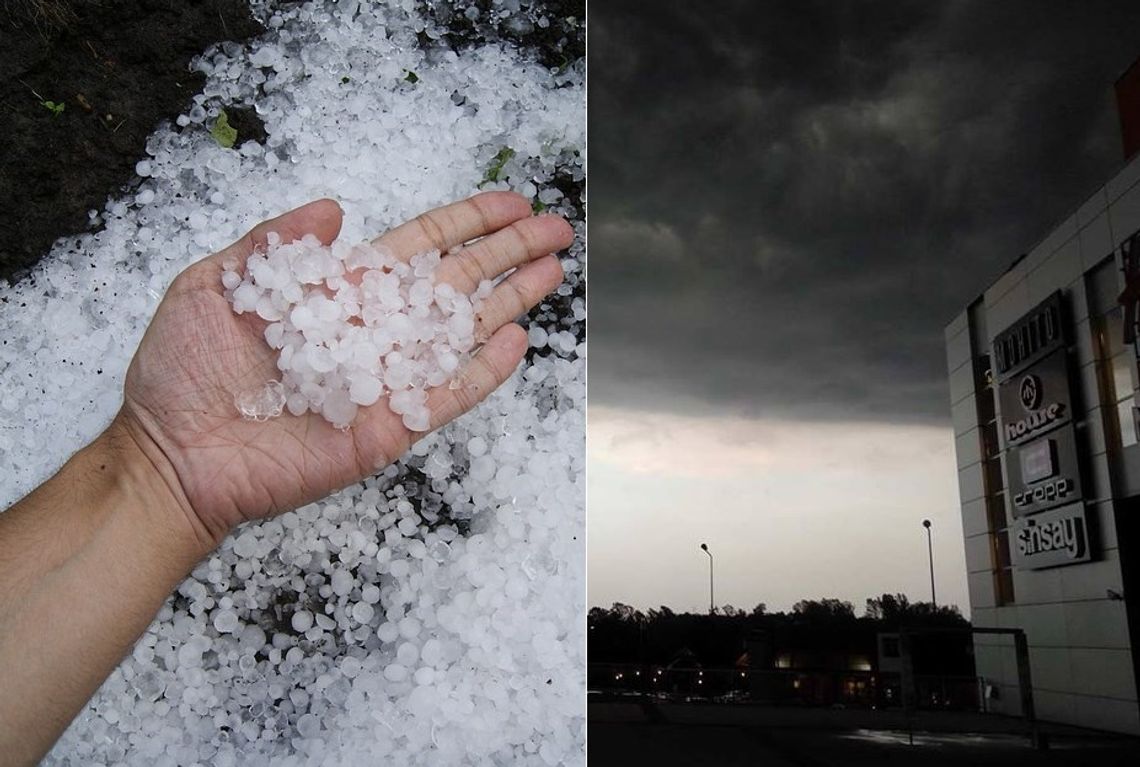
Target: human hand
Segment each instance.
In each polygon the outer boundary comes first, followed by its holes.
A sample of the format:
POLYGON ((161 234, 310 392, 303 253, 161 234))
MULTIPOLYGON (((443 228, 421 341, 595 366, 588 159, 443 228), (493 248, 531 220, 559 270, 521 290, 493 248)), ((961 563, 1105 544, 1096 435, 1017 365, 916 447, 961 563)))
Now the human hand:
MULTIPOLYGON (((275 352, 263 339, 266 322, 252 313, 236 315, 224 295, 221 280, 223 262, 235 258, 241 265, 256 248, 264 246, 269 232, 277 232, 285 243, 311 233, 326 245, 338 237, 343 213, 333 200, 319 200, 262 223, 233 245, 192 265, 175 279, 145 334, 126 375, 123 407, 109 431, 138 447, 170 491, 172 512, 184 516, 204 555, 239 523, 280 513, 325 496, 384 467, 408 449, 414 436, 382 400, 361 410, 348 430, 337 429, 316 412, 293 417, 288 411, 267 421, 244 420, 234 403, 235 394, 279 378, 275 352)), ((526 350, 526 332, 511 321, 531 308, 563 280, 561 264, 553 252, 568 247, 574 236, 571 228, 560 216, 532 216, 528 200, 512 193, 490 192, 429 212, 386 233, 375 241, 403 260, 431 248, 445 253, 475 238, 483 238, 443 257, 436 279, 471 294, 480 282, 517 267, 488 297, 476 317, 477 338, 486 342, 462 374, 462 385, 454 389, 444 385, 428 392, 433 431, 479 403, 513 372, 526 350)))

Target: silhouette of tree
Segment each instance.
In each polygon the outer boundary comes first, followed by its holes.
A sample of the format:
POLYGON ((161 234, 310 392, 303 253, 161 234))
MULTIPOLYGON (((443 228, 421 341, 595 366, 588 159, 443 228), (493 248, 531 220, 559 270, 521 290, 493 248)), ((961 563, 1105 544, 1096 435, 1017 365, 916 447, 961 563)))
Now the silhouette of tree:
POLYGON ((937 606, 929 602, 911 603, 904 594, 883 594, 876 598, 866 599, 865 619, 882 622, 884 629, 896 630, 902 626, 920 627, 951 626, 964 626, 969 624, 962 616, 956 605, 937 606))
POLYGON ((818 600, 802 600, 793 605, 793 613, 809 623, 829 623, 855 620, 854 606, 849 602, 831 598, 826 598, 818 600))
POLYGON ((910 607, 909 599, 903 594, 883 594, 877 598, 867 598, 865 616, 873 620, 883 620, 891 622, 897 621, 909 611, 910 607))
MULTIPOLYGON (((884 594, 865 600, 866 612, 857 617, 852 603, 832 598, 799 601, 790 612, 769 613, 763 602, 748 612, 727 604, 715 613, 678 613, 664 605, 642 612, 627 604, 616 602, 609 608, 591 608, 587 616, 590 663, 667 665, 686 649, 706 668, 731 668, 756 637, 766 636, 779 645, 824 659, 832 652, 848 653, 857 651, 875 656, 875 634, 909 628, 969 626, 956 607, 911 602, 904 594, 884 594)), ((922 666, 932 672, 973 674, 968 635, 925 635, 921 641, 922 666)))
POLYGON ((615 602, 610 610, 611 615, 621 621, 635 621, 640 619, 644 616, 632 606, 617 602, 615 602))

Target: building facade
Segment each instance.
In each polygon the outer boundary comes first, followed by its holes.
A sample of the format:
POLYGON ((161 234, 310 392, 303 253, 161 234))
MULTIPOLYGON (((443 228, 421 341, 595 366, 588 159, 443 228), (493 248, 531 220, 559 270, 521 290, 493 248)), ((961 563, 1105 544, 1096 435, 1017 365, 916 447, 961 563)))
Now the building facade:
MULTIPOLYGON (((1034 704, 1038 718, 1140 735, 1140 441, 1136 300, 1140 299, 1140 155, 1136 155, 946 327, 947 358, 972 618, 976 627, 1023 628, 1028 640, 1034 704)), ((1009 637, 975 635, 976 672, 984 679, 989 711, 1021 713, 1017 659, 1009 637)))

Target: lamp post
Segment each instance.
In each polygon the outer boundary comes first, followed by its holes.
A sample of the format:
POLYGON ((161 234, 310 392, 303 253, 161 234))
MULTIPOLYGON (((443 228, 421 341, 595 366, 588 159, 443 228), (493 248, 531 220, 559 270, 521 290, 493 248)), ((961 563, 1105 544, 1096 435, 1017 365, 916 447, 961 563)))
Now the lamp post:
POLYGON ((713 566, 713 557, 706 543, 701 543, 699 548, 709 555, 710 565, 710 573, 709 577, 710 581, 710 615, 714 613, 715 606, 714 595, 713 566))
POLYGON ((931 590, 931 600, 932 606, 936 607, 935 584, 934 570, 933 565, 931 521, 925 518, 922 523, 927 532, 928 542, 928 550, 931 590))

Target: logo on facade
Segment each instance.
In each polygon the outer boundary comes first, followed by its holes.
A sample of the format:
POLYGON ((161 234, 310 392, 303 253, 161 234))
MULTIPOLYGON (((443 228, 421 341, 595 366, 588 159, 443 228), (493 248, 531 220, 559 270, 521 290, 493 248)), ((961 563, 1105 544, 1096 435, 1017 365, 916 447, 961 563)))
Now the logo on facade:
POLYGON ((1013 495, 1013 503, 1016 508, 1023 509, 1029 506, 1051 504, 1055 501, 1063 501, 1068 499, 1075 489, 1075 484, 1070 478, 1061 478, 1056 480, 1013 495))
POLYGON ((1013 442, 1033 433, 1046 429, 1061 418, 1064 412, 1064 405, 1060 403, 1053 403, 1043 409, 1030 412, 1026 417, 1005 425, 1005 434, 1007 441, 1013 442))
POLYGON ((1018 567, 1034 569, 1072 564, 1090 560, 1090 554, 1087 527, 1083 505, 1076 504, 1022 519, 1016 523, 1013 532, 1015 544, 1014 559, 1018 567))
POLYGON ((1032 374, 1028 374, 1022 379, 1019 392, 1022 406, 1028 412, 1036 410, 1041 405, 1042 393, 1041 379, 1037 376, 1032 374))

